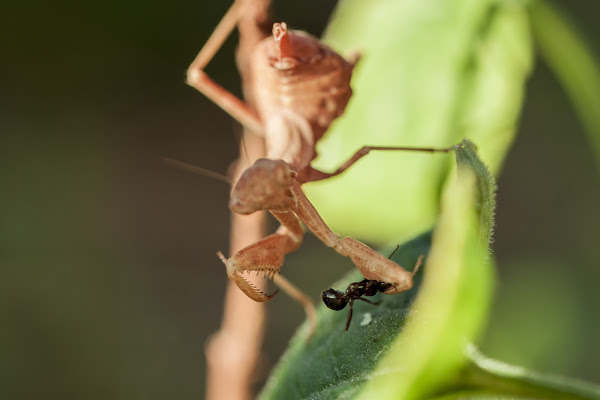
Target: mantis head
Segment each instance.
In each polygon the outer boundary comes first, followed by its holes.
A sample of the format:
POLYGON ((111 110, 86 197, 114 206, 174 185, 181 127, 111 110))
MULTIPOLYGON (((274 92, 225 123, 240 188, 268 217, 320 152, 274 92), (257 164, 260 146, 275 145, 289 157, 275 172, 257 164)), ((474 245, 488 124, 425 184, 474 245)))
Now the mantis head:
POLYGON ((272 160, 263 158, 256 161, 254 165, 246 170, 239 179, 232 192, 229 206, 232 211, 241 214, 247 215, 259 210, 288 210, 294 207, 296 203, 296 199, 291 190, 291 186, 296 174, 289 166, 288 164, 281 160, 272 160))

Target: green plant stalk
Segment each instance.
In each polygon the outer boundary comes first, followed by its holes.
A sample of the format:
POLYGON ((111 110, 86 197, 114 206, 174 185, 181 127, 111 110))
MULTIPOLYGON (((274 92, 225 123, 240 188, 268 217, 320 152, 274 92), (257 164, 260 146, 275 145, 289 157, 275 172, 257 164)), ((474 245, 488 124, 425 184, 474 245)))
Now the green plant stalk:
POLYGON ((465 139, 456 149, 458 163, 455 175, 449 179, 442 201, 442 212, 433 237, 432 248, 425 267, 425 279, 412 309, 412 313, 400 335, 375 370, 372 377, 362 390, 359 398, 420 398, 434 393, 441 388, 451 387, 457 375, 467 362, 462 351, 465 341, 476 337, 487 310, 487 301, 491 291, 492 268, 486 258, 494 206, 495 184, 493 178, 485 166, 477 157, 474 144, 465 139))
POLYGON ((551 2, 538 0, 530 3, 529 9, 532 28, 539 51, 545 61, 556 75, 574 106, 581 120, 594 153, 598 170, 600 173, 600 67, 597 60, 590 49, 571 23, 557 9, 551 2))
MULTIPOLYGON (((536 398, 570 400, 593 399, 600 399, 600 387, 596 385, 570 378, 528 370, 522 367, 512 365, 486 357, 477 350, 474 345, 468 344, 465 352, 471 362, 464 370, 459 380, 461 386, 460 393, 482 393, 506 396, 514 394, 518 398, 536 398)), ((457 392, 440 397, 444 399, 451 399, 457 392)), ((495 398, 490 396, 484 398, 495 398)))

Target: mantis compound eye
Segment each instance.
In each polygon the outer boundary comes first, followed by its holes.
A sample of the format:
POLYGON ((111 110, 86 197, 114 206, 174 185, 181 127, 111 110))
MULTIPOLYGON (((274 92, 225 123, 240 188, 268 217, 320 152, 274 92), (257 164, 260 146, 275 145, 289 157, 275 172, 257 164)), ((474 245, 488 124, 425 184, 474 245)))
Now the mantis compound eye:
POLYGON ((343 292, 331 288, 326 290, 322 292, 322 297, 325 304, 329 309, 336 310, 341 310, 345 307, 348 302, 348 299, 343 292))

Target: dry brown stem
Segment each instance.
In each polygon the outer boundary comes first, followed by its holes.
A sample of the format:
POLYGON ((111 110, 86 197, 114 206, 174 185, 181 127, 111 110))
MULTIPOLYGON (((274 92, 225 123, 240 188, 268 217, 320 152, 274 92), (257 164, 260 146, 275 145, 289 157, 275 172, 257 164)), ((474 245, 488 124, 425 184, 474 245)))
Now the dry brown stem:
MULTIPOLYGON (((246 400, 252 398, 252 385, 260 355, 264 333, 265 317, 264 304, 255 302, 247 297, 232 281, 228 280, 222 323, 220 330, 211 337, 206 346, 207 368, 207 400, 246 400)), ((270 0, 236 0, 243 10, 238 21, 238 29, 240 36, 237 57, 238 68, 242 78, 245 100, 250 104, 254 103, 249 89, 253 78, 250 74, 248 57, 256 44, 270 33, 270 24, 268 12, 270 0)), ((257 212, 250 215, 231 214, 230 254, 234 254, 245 246, 258 241, 265 236, 265 212, 257 212)), ((264 140, 254 135, 244 132, 240 148, 240 157, 236 164, 232 175, 233 187, 243 171, 253 164, 257 158, 264 157, 264 140)), ((265 282, 262 278, 250 277, 258 288, 262 288, 265 282)))
MULTIPOLYGON (((246 296, 232 281, 228 280, 222 323, 220 330, 213 335, 206 346, 207 368, 207 400, 213 400, 222 399, 245 400, 252 398, 252 384, 260 355, 264 333, 265 314, 264 303, 257 303, 246 296)), ((261 239, 265 234, 265 212, 260 212, 245 216, 235 213, 231 214, 230 254, 234 254, 244 247, 261 239)), ((249 134, 245 141, 248 153, 259 156, 263 150, 262 139, 249 134)), ((261 277, 249 276, 255 286, 261 289, 264 281, 261 277)), ((246 167, 246 162, 239 162, 236 168, 237 177, 246 167)))

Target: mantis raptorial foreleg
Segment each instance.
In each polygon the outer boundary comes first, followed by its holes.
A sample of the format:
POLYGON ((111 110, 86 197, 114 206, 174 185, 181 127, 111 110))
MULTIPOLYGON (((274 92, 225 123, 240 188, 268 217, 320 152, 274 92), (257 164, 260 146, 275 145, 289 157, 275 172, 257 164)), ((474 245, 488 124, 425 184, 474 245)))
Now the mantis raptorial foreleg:
POLYGON ((280 269, 283 264, 285 255, 296 250, 302 242, 303 230, 297 217, 293 212, 273 212, 273 214, 282 224, 276 233, 270 235, 257 242, 250 245, 239 251, 227 260, 219 252, 219 256, 226 266, 228 275, 247 296, 258 302, 264 302, 273 297, 275 293, 269 295, 259 290, 243 277, 243 273, 255 271, 263 273, 267 276, 273 277, 280 269))
POLYGON ((258 302, 267 301, 277 293, 267 294, 258 289, 250 282, 244 278, 243 273, 253 271, 262 272, 271 277, 275 283, 291 297, 301 304, 304 308, 309 326, 309 336, 316 330, 316 313, 314 305, 309 298, 286 279, 278 274, 286 255, 296 250, 301 244, 304 232, 297 216, 291 211, 271 211, 281 224, 277 232, 266 237, 259 241, 244 248, 227 260, 219 251, 218 255, 226 266, 229 278, 249 297, 258 302))
POLYGON ((296 213, 306 226, 310 230, 329 247, 333 249, 340 254, 349 257, 365 278, 385 282, 391 284, 385 294, 395 294, 412 288, 413 273, 406 270, 393 261, 387 258, 356 239, 349 237, 341 238, 330 229, 296 183, 293 183, 292 189, 297 199, 296 213))
POLYGON ((233 191, 230 206, 234 211, 247 214, 263 209, 269 209, 282 224, 279 232, 243 249, 229 259, 222 258, 227 267, 228 274, 248 296, 257 301, 265 301, 273 297, 256 290, 244 280, 240 274, 255 270, 273 274, 279 271, 285 255, 299 247, 302 232, 299 220, 324 243, 342 255, 349 257, 366 279, 377 280, 391 284, 385 294, 398 293, 411 288, 413 274, 359 241, 349 237, 341 238, 330 229, 300 188, 295 174, 286 163, 281 160, 260 159, 243 174, 233 191), (272 179, 263 179, 268 175, 272 179))

